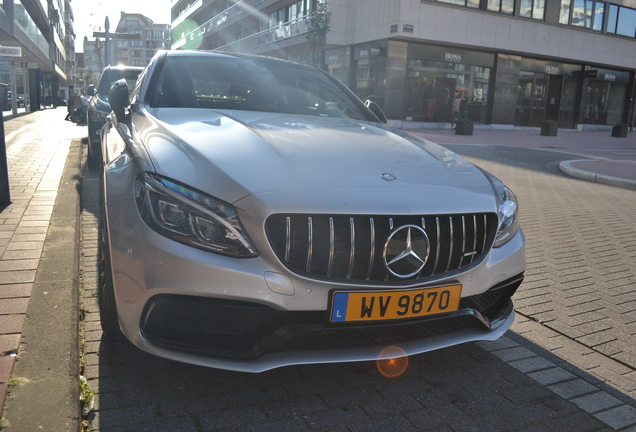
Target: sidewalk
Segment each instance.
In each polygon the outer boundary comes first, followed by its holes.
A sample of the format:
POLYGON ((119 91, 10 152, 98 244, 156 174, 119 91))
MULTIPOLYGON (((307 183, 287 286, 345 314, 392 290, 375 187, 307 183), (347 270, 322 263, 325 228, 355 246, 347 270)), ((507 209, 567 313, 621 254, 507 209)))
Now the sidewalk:
MULTIPOLYGON (((31 307, 36 295, 40 295, 49 312, 62 312, 67 306, 64 300, 58 298, 59 293, 70 290, 56 280, 64 270, 59 268, 55 275, 45 282, 44 292, 39 292, 34 287, 37 274, 42 272, 43 252, 47 235, 51 230, 51 219, 65 165, 68 159, 72 141, 85 135, 85 128, 63 120, 66 112, 64 108, 39 111, 9 119, 5 123, 11 204, 0 211, 0 398, 0 416, 4 407, 7 387, 18 383, 9 381, 15 365, 18 352, 22 355, 28 351, 37 352, 37 340, 20 340, 24 336, 25 318, 32 313, 31 307)), ((57 317, 38 312, 49 327, 51 332, 58 329, 57 317)), ((42 364, 50 370, 58 370, 53 364, 42 364)), ((56 358, 53 363, 67 363, 64 359, 56 358)), ((52 251, 53 255, 63 255, 58 251, 52 251)), ((69 249, 68 256, 75 255, 69 249)), ((77 316, 77 311, 73 311, 73 316, 77 316)), ((77 339, 73 335, 74 345, 77 339)))
MULTIPOLYGON (((73 255, 75 250, 60 249, 47 251, 48 235, 54 234, 56 238, 72 242, 78 233, 60 229, 54 218, 54 211, 71 209, 60 209, 58 192, 75 186, 65 172, 65 165, 79 172, 79 160, 76 156, 78 139, 86 136, 86 128, 63 120, 66 114, 66 107, 59 107, 19 116, 6 120, 5 127, 12 204, 0 211, 0 417, 5 404, 6 394, 14 368, 17 353, 21 357, 39 352, 38 342, 26 337, 25 318, 35 315, 40 319, 46 311, 67 307, 72 309, 73 304, 65 304, 55 290, 67 288, 57 271, 55 259, 73 255), (49 279, 38 281, 40 275, 49 279)), ((591 181, 619 179, 629 188, 636 186, 636 132, 631 132, 627 138, 612 138, 609 132, 591 132, 559 131, 558 138, 540 136, 539 130, 505 131, 488 129, 475 129, 473 136, 460 136, 449 130, 406 130, 410 133, 443 144, 491 145, 556 151, 573 155, 568 164, 574 174, 589 173, 591 181)), ((53 363, 76 362, 71 352, 64 354, 65 358, 45 356, 23 362, 40 363, 42 368, 56 369, 53 363)), ((71 387, 60 386, 59 391, 68 393, 63 403, 76 403, 78 395, 71 387)), ((50 332, 55 331, 57 322, 45 321, 50 332)), ((49 400, 50 405, 61 404, 60 399, 49 400)), ((67 374, 66 378, 75 381, 77 377, 67 374)), ((77 424, 77 419, 69 419, 70 424, 77 424)), ((76 199, 78 194, 68 194, 76 199)), ((40 404, 39 409, 48 408, 40 404)))
POLYGON ((636 189, 636 132, 630 132, 627 138, 615 138, 611 136, 611 131, 587 131, 583 132, 560 129, 557 137, 540 136, 540 129, 507 130, 485 129, 476 127, 472 136, 455 135, 455 131, 446 129, 402 129, 406 132, 432 141, 441 144, 461 144, 501 146, 513 148, 528 148, 559 152, 572 155, 572 160, 561 162, 560 169, 565 173, 571 176, 585 180, 636 189))

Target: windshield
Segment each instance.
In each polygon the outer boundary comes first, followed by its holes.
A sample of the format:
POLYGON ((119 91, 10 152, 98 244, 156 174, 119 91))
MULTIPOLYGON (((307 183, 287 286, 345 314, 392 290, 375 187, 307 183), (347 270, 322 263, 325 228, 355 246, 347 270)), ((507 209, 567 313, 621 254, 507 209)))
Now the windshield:
POLYGON ((103 95, 107 95, 112 85, 117 81, 125 77, 129 91, 132 90, 140 73, 142 69, 135 70, 125 69, 111 69, 104 72, 104 73, 100 79, 97 91, 98 94, 103 95))
POLYGON ((150 107, 203 108, 237 110, 262 111, 281 113, 299 114, 368 120, 345 89, 337 84, 319 70, 300 65, 268 59, 250 59, 217 57, 167 56, 157 83, 150 96, 150 107))

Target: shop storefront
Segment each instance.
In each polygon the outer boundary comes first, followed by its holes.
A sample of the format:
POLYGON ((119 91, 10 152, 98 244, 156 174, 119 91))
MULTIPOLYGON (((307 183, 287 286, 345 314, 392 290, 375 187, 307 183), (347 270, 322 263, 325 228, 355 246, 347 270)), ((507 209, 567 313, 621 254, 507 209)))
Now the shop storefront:
POLYGON ((476 123, 486 123, 488 114, 488 99, 492 69, 494 65, 494 54, 455 48, 409 43, 407 53, 406 86, 405 94, 406 104, 405 120, 433 122, 451 122, 452 114, 452 103, 455 97, 463 97, 467 100, 468 118, 476 123))
POLYGON ((519 126, 529 126, 540 127, 545 120, 556 120, 561 128, 575 128, 575 113, 578 82, 574 75, 581 70, 581 66, 526 58, 522 58, 520 64, 514 125, 519 126))
POLYGON ((563 128, 574 128, 582 124, 613 125, 622 121, 629 102, 626 98, 631 77, 629 72, 587 67, 583 65, 523 57, 519 55, 478 51, 459 48, 393 40, 381 40, 368 43, 325 51, 326 68, 329 72, 348 86, 363 100, 372 99, 382 107, 389 119, 416 122, 450 123, 453 118, 452 107, 454 98, 465 98, 464 112, 473 123, 532 127, 539 127, 547 120, 554 120, 563 128))
POLYGON ((627 95, 629 80, 629 73, 626 72, 594 68, 588 67, 584 75, 587 80, 587 85, 584 90, 582 105, 583 114, 582 112, 583 123, 590 124, 614 125, 622 121, 626 95, 627 95))

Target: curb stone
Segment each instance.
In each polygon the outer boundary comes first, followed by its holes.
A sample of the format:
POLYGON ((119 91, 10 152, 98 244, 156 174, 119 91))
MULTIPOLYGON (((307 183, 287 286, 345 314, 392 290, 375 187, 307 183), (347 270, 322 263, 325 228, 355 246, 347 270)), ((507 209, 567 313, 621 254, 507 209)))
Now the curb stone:
POLYGON ((564 161, 559 163, 559 169, 566 174, 579 179, 588 181, 633 189, 636 189, 636 181, 592 172, 580 169, 571 165, 582 160, 571 160, 569 161, 564 161))

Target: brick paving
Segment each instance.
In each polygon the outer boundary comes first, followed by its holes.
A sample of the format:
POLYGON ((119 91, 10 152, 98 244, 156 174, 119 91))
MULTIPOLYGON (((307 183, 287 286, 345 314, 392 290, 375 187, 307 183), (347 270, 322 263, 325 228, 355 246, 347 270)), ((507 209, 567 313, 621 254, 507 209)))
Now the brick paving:
MULTIPOLYGON (((85 374, 97 397, 89 421, 93 430, 282 431, 306 431, 523 430, 583 431, 632 430, 636 428, 636 373, 632 366, 590 347, 586 336, 604 332, 605 323, 595 326, 589 312, 604 313, 600 307, 584 308, 609 288, 606 279, 597 277, 588 284, 577 272, 599 273, 594 261, 604 253, 616 255, 612 269, 620 274, 631 252, 612 251, 619 236, 604 231, 596 251, 580 251, 577 244, 593 224, 616 218, 618 227, 626 223, 629 216, 614 215, 612 201, 621 197, 629 201, 632 191, 570 179, 558 170, 558 161, 567 157, 521 149, 511 150, 457 145, 452 148, 495 173, 516 191, 522 206, 522 225, 527 235, 529 266, 527 279, 516 296, 518 317, 511 331, 497 341, 469 344, 412 357, 405 375, 394 380, 383 377, 372 362, 287 367, 255 375, 203 368, 152 357, 127 343, 115 345, 102 339, 96 304, 98 207, 96 198, 97 182, 95 175, 84 168, 82 195, 82 234, 84 297, 85 374), (575 337, 569 336, 549 326, 552 321, 567 323, 575 337), (580 200, 598 201, 572 213, 580 200), (586 215, 604 209, 588 222, 586 215), (585 221, 586 227, 579 227, 575 221, 585 221), (555 311, 565 311, 563 318, 555 311)), ((629 318, 620 314, 611 324, 630 324, 629 318)), ((583 238, 583 246, 594 239, 583 238)))
POLYGON ((64 122, 61 110, 46 110, 12 120, 5 123, 11 204, 0 211, 0 411, 3 407, 7 385, 12 372, 19 349, 20 337, 38 265, 60 181, 72 139, 82 135, 83 130, 69 122, 64 122))
POLYGON ((558 171, 554 164, 554 154, 547 154, 532 161, 531 150, 514 149, 514 164, 510 164, 511 149, 462 147, 462 153, 499 177, 514 190, 520 200, 521 212, 520 221, 527 238, 526 254, 528 262, 528 270, 522 287, 515 296, 515 306, 519 313, 586 346, 592 351, 605 355, 632 368, 636 368, 636 269, 636 191, 569 178, 558 171), (547 174, 538 174, 548 163, 547 174))
MULTIPOLYGON (((521 131, 512 143, 509 134, 476 131, 475 144, 483 141, 493 146, 466 146, 462 140, 452 141, 453 149, 499 176, 516 191, 522 206, 522 225, 528 239, 528 276, 515 298, 518 315, 511 331, 497 341, 462 345, 409 358, 409 367, 402 377, 391 379, 382 376, 373 362, 285 367, 260 374, 244 374, 182 364, 151 356, 127 343, 113 345, 101 337, 95 293, 97 278, 97 230, 99 218, 96 175, 84 167, 81 192, 80 275, 83 286, 82 310, 86 312, 81 337, 85 342, 82 359, 83 372, 96 396, 88 421, 93 430, 212 431, 359 431, 464 430, 577 431, 636 430, 636 373, 632 357, 636 299, 633 295, 634 277, 632 267, 636 252, 633 224, 636 191, 572 179, 559 172, 558 163, 572 158, 572 154, 559 155, 521 148, 537 146, 535 137, 521 131)), ((63 109, 31 114, 8 122, 9 157, 16 193, 13 205, 0 212, 0 348, 0 372, 12 369, 25 315, 59 182, 52 168, 65 160, 71 138, 85 135, 85 129, 62 120, 66 113, 63 109)), ((630 160, 636 152, 633 139, 612 141, 600 149, 597 134, 571 133, 587 154, 619 156, 630 160)), ((542 141, 539 146, 560 146, 571 137, 561 134, 569 137, 562 141, 542 141)), ((3 395, 9 374, 0 384, 3 395)))

